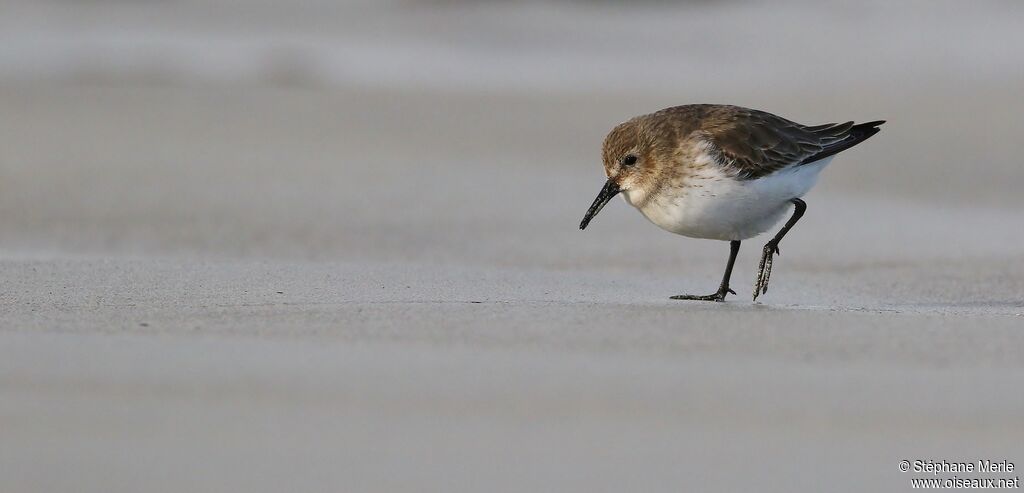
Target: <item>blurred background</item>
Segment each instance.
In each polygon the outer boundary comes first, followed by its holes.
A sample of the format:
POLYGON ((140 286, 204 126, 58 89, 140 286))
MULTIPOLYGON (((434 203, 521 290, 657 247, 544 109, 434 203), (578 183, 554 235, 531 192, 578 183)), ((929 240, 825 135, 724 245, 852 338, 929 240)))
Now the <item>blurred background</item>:
POLYGON ((801 491, 834 480, 834 491, 891 490, 909 485, 898 459, 1017 459, 1021 456, 1023 400, 1012 388, 1024 377, 1020 325, 1024 311, 1021 137, 1024 133, 1024 3, 1017 1, 533 1, 0 0, 0 263, 6 287, 0 296, 0 486, 3 491, 277 491, 287 488, 357 491, 680 491, 697 480, 705 491, 801 491), (702 101, 760 108, 806 124, 886 119, 882 133, 833 162, 809 197, 809 213, 788 238, 765 305, 747 302, 760 240, 745 243, 737 269, 735 303, 716 306, 672 304, 670 294, 713 290, 726 257, 724 244, 669 236, 619 201, 611 203, 584 234, 576 226, 604 180, 599 151, 604 134, 621 120, 669 106, 702 101))
POLYGON ((710 2, 481 2, 48 1, 3 1, 0 19, 0 211, 6 219, 1 244, 20 249, 230 252, 318 256, 447 256, 453 241, 498 241, 468 254, 537 258, 538 252, 501 248, 519 234, 490 230, 500 223, 528 221, 554 236, 575 234, 571 227, 600 185, 599 145, 606 130, 631 116, 678 104, 718 101, 763 109, 809 124, 831 121, 889 119, 884 136, 824 175, 831 192, 924 201, 930 204, 1017 205, 1023 170, 1015 157, 1021 133, 1024 7, 1017 2, 710 2), (409 252, 409 241, 425 251, 409 252))

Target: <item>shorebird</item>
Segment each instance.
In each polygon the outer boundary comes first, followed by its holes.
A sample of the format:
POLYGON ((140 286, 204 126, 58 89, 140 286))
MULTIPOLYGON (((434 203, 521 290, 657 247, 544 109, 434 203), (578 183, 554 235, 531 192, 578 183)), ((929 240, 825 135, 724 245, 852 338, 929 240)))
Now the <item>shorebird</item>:
POLYGON ((717 292, 707 295, 677 295, 670 298, 680 300, 725 301, 726 294, 736 294, 728 285, 741 242, 765 232, 781 220, 790 206, 794 207, 792 215, 774 237, 765 244, 754 285, 753 300, 767 292, 774 256, 780 254, 779 243, 806 212, 806 203, 801 199, 814 185, 821 170, 829 164, 836 154, 857 145, 878 132, 883 121, 834 123, 806 126, 763 111, 728 105, 699 104, 673 107, 633 118, 614 127, 604 140, 602 155, 607 180, 578 227, 585 229, 593 217, 615 196, 620 194, 654 224, 670 232, 694 238, 729 241, 730 252, 723 278, 717 292))

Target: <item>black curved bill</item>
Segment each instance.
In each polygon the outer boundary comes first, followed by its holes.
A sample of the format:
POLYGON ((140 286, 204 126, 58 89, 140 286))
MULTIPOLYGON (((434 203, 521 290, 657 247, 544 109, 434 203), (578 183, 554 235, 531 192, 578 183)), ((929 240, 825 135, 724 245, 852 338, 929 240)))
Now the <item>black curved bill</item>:
POLYGON ((585 215, 579 226, 581 230, 585 229, 594 216, 614 197, 621 191, 617 184, 609 178, 588 210, 585 215))

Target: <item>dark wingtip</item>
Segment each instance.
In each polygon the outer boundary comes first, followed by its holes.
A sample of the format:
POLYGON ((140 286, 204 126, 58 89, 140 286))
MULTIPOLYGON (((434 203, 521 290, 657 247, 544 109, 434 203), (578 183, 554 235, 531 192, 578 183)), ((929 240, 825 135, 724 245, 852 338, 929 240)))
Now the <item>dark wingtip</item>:
POLYGON ((879 120, 870 122, 862 123, 855 125, 850 129, 850 133, 858 138, 859 141, 863 141, 872 136, 880 131, 878 127, 885 123, 885 120, 879 120))
POLYGON ((813 155, 803 160, 800 164, 805 164, 812 163, 836 154, 852 147, 860 143, 881 131, 878 127, 887 122, 884 120, 877 120, 877 121, 855 124, 846 131, 846 135, 840 140, 826 147, 823 151, 813 155))

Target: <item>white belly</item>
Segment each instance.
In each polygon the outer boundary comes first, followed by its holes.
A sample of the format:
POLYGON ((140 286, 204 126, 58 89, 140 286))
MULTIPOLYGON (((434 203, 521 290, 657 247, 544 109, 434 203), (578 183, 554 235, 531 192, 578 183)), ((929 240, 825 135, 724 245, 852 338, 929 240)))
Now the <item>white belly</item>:
MULTIPOLYGON (((784 170, 753 180, 740 181, 723 174, 691 183, 689 187, 673 191, 666 189, 659 196, 647 201, 640 210, 653 223, 664 229, 677 234, 696 238, 726 240, 741 240, 751 238, 768 230, 785 216, 790 207, 792 199, 801 197, 808 192, 815 183, 820 172, 831 161, 831 157, 817 162, 784 170)), ((629 204, 641 203, 641 198, 627 191, 623 196, 629 204)))

